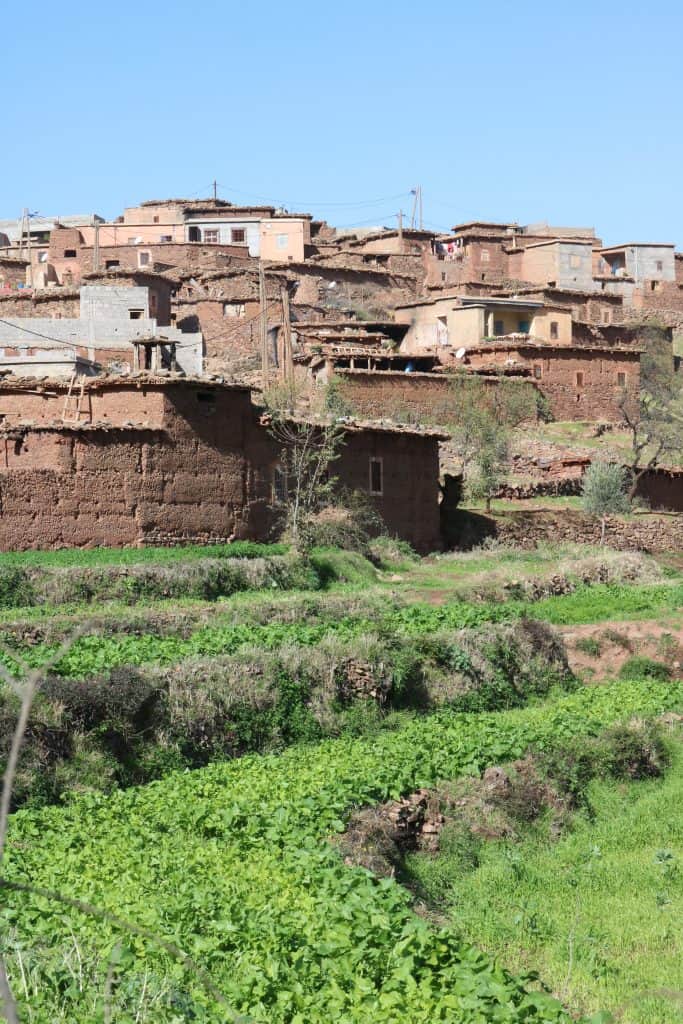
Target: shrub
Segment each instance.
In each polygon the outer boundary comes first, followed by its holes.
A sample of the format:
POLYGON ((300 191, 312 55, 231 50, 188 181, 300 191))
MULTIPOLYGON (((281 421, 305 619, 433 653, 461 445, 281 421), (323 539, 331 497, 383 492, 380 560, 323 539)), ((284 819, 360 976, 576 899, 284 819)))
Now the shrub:
POLYGON ((619 672, 619 678, 628 680, 632 680, 644 678, 659 680, 665 680, 671 678, 671 671, 667 665, 644 656, 632 656, 622 666, 619 672))
POLYGON ((596 657, 600 655, 602 650, 600 642, 595 637, 583 637, 576 641, 575 646, 577 650, 579 650, 588 655, 596 657))

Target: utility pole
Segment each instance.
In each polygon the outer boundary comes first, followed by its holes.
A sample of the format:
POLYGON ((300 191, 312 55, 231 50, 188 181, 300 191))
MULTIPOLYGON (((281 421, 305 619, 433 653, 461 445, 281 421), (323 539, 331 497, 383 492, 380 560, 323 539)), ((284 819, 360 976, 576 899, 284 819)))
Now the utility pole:
POLYGON ((416 214, 419 214, 419 229, 423 230, 423 213, 422 190, 421 185, 417 185, 414 189, 411 190, 414 197, 411 218, 411 229, 415 229, 416 214))
POLYGON ((268 385, 268 333, 267 310, 266 280, 263 262, 259 259, 259 286, 260 308, 260 341, 262 373, 262 386, 264 390, 268 385))
POLYGON ((293 387, 294 377, 291 325, 290 306, 290 299, 288 287, 285 284, 281 286, 281 295, 283 326, 283 363, 282 372, 284 379, 290 383, 290 387, 293 387))
POLYGON ((24 215, 26 222, 27 246, 27 257, 28 261, 27 276, 28 277, 27 284, 32 288, 33 280, 31 257, 31 245, 30 222, 29 208, 24 208, 24 215))
POLYGON ((214 178, 213 185, 213 196, 215 202, 217 199, 217 182, 214 178))
POLYGON ((403 250, 403 211, 399 210, 397 217, 398 217, 398 232, 399 250, 402 254, 403 250))
POLYGON ((94 229, 93 263, 93 269, 95 273, 100 270, 100 258, 99 235, 99 221, 95 220, 94 229))

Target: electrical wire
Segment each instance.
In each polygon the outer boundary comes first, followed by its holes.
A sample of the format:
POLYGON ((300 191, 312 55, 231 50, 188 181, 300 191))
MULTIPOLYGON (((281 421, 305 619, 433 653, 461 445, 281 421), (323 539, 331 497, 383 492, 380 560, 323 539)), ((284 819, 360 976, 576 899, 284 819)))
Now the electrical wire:
MULTIPOLYGON (((409 190, 393 195, 367 200, 341 202, 337 201, 306 201, 290 199, 278 205, 309 207, 318 206, 356 208, 371 206, 407 197, 412 194, 409 190)), ((217 187, 227 192, 242 195, 270 203, 276 202, 273 198, 217 183, 217 187)))
POLYGON ((18 326, 17 324, 0 318, 0 324, 13 328, 19 332, 32 335, 51 342, 57 345, 61 345, 69 348, 78 347, 84 347, 84 343, 77 340, 71 342, 67 342, 62 339, 58 339, 27 328, 18 326))

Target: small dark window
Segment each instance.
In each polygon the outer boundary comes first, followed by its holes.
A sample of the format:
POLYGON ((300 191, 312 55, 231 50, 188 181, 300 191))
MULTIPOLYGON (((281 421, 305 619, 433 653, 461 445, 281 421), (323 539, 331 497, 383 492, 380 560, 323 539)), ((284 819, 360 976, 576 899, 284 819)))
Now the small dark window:
POLYGON ((140 309, 129 309, 129 318, 132 320, 142 319, 144 314, 144 310, 140 309))
POLYGON ((626 387, 626 372, 617 372, 617 383, 619 387, 626 387))
POLYGON ((559 323, 556 321, 550 321, 550 340, 557 340, 559 337, 559 323))
POLYGON ((530 322, 527 320, 518 320, 518 329, 519 333, 529 334, 530 330, 530 322))
POLYGON ((170 235, 161 235, 159 240, 163 243, 167 243, 172 242, 172 236, 170 235))
POLYGON ((153 223, 158 224, 159 222, 159 216, 157 215, 156 214, 153 218, 153 223))
POLYGON ((542 377, 542 368, 540 364, 535 364, 533 368, 533 374, 535 379, 540 380, 542 377))
POLYGON ((74 249, 67 249, 65 250, 64 251, 64 258, 76 258, 78 252, 74 249))
POLYGON ((211 391, 198 391, 196 394, 197 402, 205 404, 215 404, 215 393, 211 391))
POLYGON ((576 388, 582 388, 584 384, 584 376, 583 372, 576 372, 576 388))
POLYGON ((106 260, 105 263, 105 269, 108 270, 116 269, 120 267, 120 260, 106 260))
POLYGON ((191 242, 197 242, 201 241, 201 236, 199 227, 193 225, 189 227, 188 236, 188 240, 191 242))
POLYGON ((651 291, 655 292, 656 291, 660 291, 661 289, 661 282, 656 280, 652 280, 650 283, 651 291))
POLYGON ((494 320, 494 336, 501 336, 505 334, 504 321, 500 320, 494 320))
POLYGON ((370 476, 370 493, 376 495, 383 495, 383 466, 381 458, 371 458, 369 466, 370 476))
POLYGON ((244 243, 246 239, 246 229, 232 229, 231 234, 231 239, 232 243, 244 243))
POLYGON ((663 270, 663 261, 656 261, 656 271, 658 272, 662 272, 663 270))

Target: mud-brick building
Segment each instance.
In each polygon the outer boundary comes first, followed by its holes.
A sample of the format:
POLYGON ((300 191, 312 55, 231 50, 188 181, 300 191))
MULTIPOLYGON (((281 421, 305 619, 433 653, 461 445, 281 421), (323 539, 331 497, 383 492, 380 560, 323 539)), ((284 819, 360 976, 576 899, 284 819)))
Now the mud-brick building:
POLYGON ((466 366, 471 370, 495 372, 497 368, 525 373, 547 400, 554 419, 562 421, 574 420, 619 422, 624 419, 620 404, 626 395, 631 403, 637 401, 640 385, 640 349, 578 344, 550 345, 521 340, 510 340, 480 345, 467 351, 466 366))
MULTIPOLYGON (((83 392, 69 394, 64 380, 8 377, 0 381, 0 550, 199 542, 226 542, 242 538, 267 539, 272 525, 272 506, 280 453, 246 387, 211 379, 147 374, 93 377, 83 381, 83 392)), ((345 441, 333 471, 342 485, 367 492, 390 531, 425 552, 439 547, 438 432, 351 421, 345 423, 345 441)))

